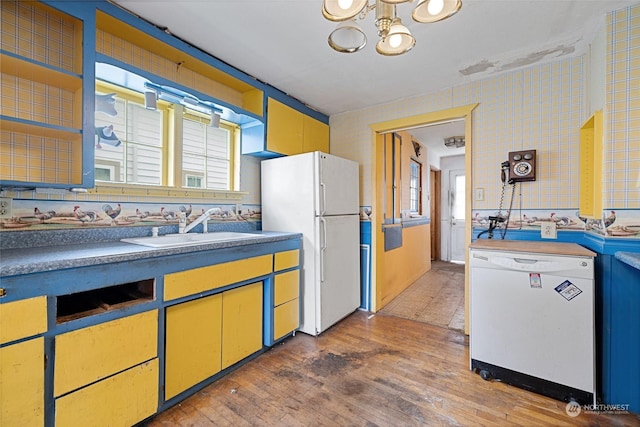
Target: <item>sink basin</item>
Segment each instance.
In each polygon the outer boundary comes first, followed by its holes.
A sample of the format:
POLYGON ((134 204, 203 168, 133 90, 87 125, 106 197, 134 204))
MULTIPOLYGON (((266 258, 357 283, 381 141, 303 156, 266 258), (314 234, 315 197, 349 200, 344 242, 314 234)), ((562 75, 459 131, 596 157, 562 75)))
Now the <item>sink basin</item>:
POLYGON ((255 238, 259 234, 235 232, 215 232, 211 233, 201 233, 171 234, 155 237, 146 237, 121 239, 122 242, 130 243, 155 248, 164 248, 188 246, 198 245, 226 241, 239 240, 249 238, 255 238))

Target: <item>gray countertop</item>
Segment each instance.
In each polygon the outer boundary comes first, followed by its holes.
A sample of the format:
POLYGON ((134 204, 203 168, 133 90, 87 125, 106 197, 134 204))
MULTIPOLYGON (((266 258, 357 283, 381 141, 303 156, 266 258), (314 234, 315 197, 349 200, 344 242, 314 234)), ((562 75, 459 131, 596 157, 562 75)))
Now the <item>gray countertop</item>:
POLYGON ((299 238, 303 236, 298 233, 272 232, 263 231, 255 233, 255 237, 250 237, 240 240, 224 241, 188 246, 168 248, 154 248, 117 241, 57 245, 28 248, 12 248, 0 250, 0 277, 4 277, 88 266, 128 261, 217 249, 237 247, 262 243, 268 243, 299 238))
POLYGON ((636 269, 640 270, 640 253, 628 252, 624 251, 620 251, 615 253, 615 258, 627 264, 636 269))

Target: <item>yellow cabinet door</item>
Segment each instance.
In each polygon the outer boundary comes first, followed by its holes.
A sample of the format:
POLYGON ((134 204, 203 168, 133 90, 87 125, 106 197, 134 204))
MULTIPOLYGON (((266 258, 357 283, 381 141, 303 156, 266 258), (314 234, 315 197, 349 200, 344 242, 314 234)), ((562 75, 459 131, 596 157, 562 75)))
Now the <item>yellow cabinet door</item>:
POLYGON ((40 337, 5 347, 0 349, 0 426, 44 426, 44 338, 40 337))
POLYGON ((296 110, 269 97, 267 107, 267 150, 286 155, 300 154, 303 149, 303 114, 296 110))
POLYGON ((293 299, 274 308, 274 341, 293 331, 299 327, 299 299, 293 299))
POLYGON ((221 370, 222 297, 222 293, 172 306, 166 309, 165 391, 165 400, 172 398, 181 392, 215 374, 221 370))
POLYGON ((153 310, 58 335, 55 339, 54 396, 59 396, 90 383, 94 382, 148 360, 157 357, 157 349, 158 321, 157 310, 153 310))
POLYGON ((158 408, 158 386, 159 378, 158 359, 156 358, 57 399, 55 405, 55 421, 56 427, 97 427, 101 426, 120 427, 128 427, 135 424, 156 413, 158 408))
POLYGON ((321 151, 329 154, 329 143, 330 139, 329 134, 329 126, 309 116, 304 115, 303 125, 303 152, 321 151))
POLYGON ((45 296, 38 297, 0 304, 0 344, 35 335, 46 332, 47 328, 47 305, 45 296))
POLYGON ((262 281, 253 284, 240 287, 223 293, 222 344, 222 369, 226 368, 259 350, 262 348, 262 340, 263 298, 262 281))

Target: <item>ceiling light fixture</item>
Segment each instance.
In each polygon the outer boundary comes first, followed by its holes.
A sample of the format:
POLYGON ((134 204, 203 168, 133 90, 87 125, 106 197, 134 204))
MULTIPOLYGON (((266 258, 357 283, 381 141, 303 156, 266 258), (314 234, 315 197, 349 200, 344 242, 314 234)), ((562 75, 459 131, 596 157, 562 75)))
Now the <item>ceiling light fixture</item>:
POLYGON ((449 148, 460 148, 465 146, 465 137, 463 136, 455 136, 453 137, 449 137, 444 139, 444 145, 449 148))
POLYGON ((376 45, 376 52, 386 56, 394 56, 402 54, 412 49, 416 41, 407 27, 402 24, 401 20, 397 15, 396 4, 418 1, 412 13, 413 20, 420 23, 427 23, 436 22, 448 18, 457 12, 462 7, 462 0, 372 0, 373 4, 369 5, 369 0, 323 0, 322 15, 328 20, 341 23, 330 34, 328 40, 329 45, 336 51, 344 53, 354 53, 365 47, 367 40, 365 34, 357 25, 356 20, 366 18, 367 14, 375 9, 376 13, 375 23, 379 39, 376 45))

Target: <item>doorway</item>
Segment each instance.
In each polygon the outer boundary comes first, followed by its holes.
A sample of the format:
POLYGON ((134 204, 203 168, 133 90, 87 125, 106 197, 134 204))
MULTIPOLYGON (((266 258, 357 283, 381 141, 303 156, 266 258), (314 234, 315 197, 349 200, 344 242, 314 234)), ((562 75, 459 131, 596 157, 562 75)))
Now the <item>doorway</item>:
MULTIPOLYGON (((405 130, 436 123, 452 120, 464 119, 465 123, 466 156, 465 163, 465 179, 467 188, 472 188, 471 180, 472 172, 471 159, 472 137, 471 133, 472 125, 472 112, 478 104, 472 104, 464 106, 378 123, 370 125, 373 132, 372 163, 373 167, 372 180, 372 188, 377 189, 384 185, 383 176, 384 169, 381 162, 384 144, 384 134, 391 132, 405 130)), ((382 298, 387 288, 393 285, 385 282, 390 276, 389 271, 393 266, 391 260, 387 260, 389 252, 384 252, 384 239, 382 223, 384 216, 384 208, 379 191, 372 191, 372 198, 373 227, 372 240, 372 311, 378 311, 382 306, 382 298)), ((471 242, 471 224, 470 220, 471 194, 466 194, 467 200, 465 206, 465 246, 471 242)), ((468 271, 465 272, 465 332, 468 333, 468 271)), ((464 269, 468 270, 468 262, 464 269)))

